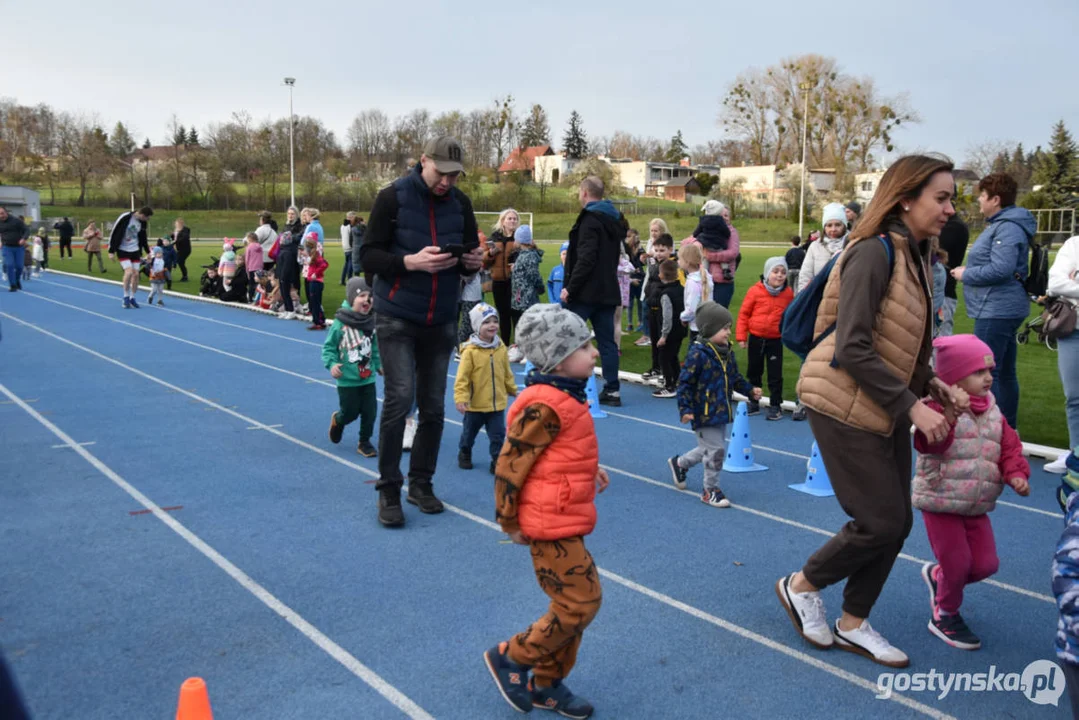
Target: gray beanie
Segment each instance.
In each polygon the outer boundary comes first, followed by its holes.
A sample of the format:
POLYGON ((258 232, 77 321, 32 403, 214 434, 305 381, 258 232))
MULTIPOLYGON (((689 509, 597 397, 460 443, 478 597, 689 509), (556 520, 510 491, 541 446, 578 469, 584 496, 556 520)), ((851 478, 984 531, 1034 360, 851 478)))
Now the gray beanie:
POLYGON ((516 337, 517 343, 527 359, 533 363, 541 372, 548 373, 575 351, 590 342, 591 334, 585 321, 575 314, 555 304, 537 304, 528 309, 521 317, 516 328, 516 337))
POLYGON ((723 328, 732 325, 732 316, 728 309, 713 301, 707 301, 698 306, 694 318, 699 329, 700 337, 704 340, 708 340, 723 328))
POLYGON ((368 285, 363 277, 359 276, 355 276, 348 281, 346 288, 346 302, 351 307, 356 297, 360 294, 366 292, 370 293, 371 289, 368 285))
POLYGON ((764 265, 763 279, 766 281, 773 269, 778 266, 782 266, 784 270, 788 270, 788 267, 785 258, 781 256, 775 256, 767 259, 764 265))

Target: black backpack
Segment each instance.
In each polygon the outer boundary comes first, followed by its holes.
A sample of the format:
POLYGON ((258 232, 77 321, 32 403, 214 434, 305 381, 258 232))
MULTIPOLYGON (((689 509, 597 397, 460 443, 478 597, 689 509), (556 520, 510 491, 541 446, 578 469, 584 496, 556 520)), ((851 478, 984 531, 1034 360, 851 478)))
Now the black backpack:
POLYGON ((1049 243, 1040 243, 1029 237, 1028 242, 1031 250, 1028 275, 1024 282, 1024 289, 1028 295, 1034 298, 1041 298, 1047 293, 1049 270, 1049 243))

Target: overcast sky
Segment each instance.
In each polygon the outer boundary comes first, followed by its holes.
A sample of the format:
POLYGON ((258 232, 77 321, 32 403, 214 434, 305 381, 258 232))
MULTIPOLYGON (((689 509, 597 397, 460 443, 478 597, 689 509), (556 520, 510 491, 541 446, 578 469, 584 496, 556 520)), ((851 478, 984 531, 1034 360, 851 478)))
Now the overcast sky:
MULTIPOLYGON (((971 142, 996 139, 1047 145, 1052 124, 1061 118, 1079 135, 1079 98, 1074 34, 1079 25, 1079 1, 1066 0, 960 3, 919 0, 898 3, 774 0, 764 3, 563 2, 381 2, 332 0, 239 2, 200 0, 157 2, 54 0, 44 5, 50 19, 3 53, 0 94, 26 104, 47 103, 61 110, 96 113, 109 129, 119 119, 156 144, 164 142, 171 114, 201 130, 244 109, 257 119, 287 116, 289 96, 281 78, 295 76, 295 113, 319 117, 344 141, 346 128, 357 112, 376 106, 392 117, 423 106, 432 112, 489 106, 497 94, 513 93, 520 113, 536 101, 548 110, 554 143, 558 147, 571 109, 579 110, 587 133, 609 135, 618 130, 668 140, 680 127, 689 146, 723 137, 716 121, 725 87, 743 70, 807 52, 835 57, 846 74, 872 76, 883 95, 906 94, 923 121, 894 135, 901 150, 937 150, 962 161, 971 142)), ((0 0, 6 19, 30 4, 0 0)))

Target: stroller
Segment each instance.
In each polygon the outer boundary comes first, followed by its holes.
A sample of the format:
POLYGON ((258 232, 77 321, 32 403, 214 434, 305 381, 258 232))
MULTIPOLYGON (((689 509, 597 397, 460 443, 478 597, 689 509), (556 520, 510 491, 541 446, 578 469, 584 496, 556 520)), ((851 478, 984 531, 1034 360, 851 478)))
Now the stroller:
MULTIPOLYGON (((1032 332, 1036 334, 1039 343, 1043 343, 1052 351, 1057 351, 1057 340, 1045 332, 1046 318, 1044 309, 1024 324, 1016 334, 1016 340, 1019 345, 1026 345, 1032 332)), ((1030 296, 1030 301, 1045 309, 1047 304, 1047 296, 1038 297, 1030 296)))

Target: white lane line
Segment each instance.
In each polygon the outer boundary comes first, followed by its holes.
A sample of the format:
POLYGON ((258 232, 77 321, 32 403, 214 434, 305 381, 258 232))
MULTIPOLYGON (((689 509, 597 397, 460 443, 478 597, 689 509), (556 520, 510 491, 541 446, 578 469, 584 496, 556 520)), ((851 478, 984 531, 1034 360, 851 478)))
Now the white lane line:
MULTIPOLYGON (((646 587, 615 573, 600 568, 599 573, 604 577, 657 601, 739 635, 744 638, 777 651, 847 682, 876 694, 880 692, 875 683, 795 649, 646 587)), ((125 364, 37 326, 0 311, 0 316, 5 317, 148 380, 223 411, 251 425, 262 425, 257 421, 125 364)), ((371 477, 378 477, 378 473, 265 425, 268 431, 290 442, 371 477)), ((933 718, 951 718, 934 708, 894 692, 889 699, 933 718)), ((444 502, 445 509, 491 530, 501 533, 501 528, 496 523, 444 502)), ((163 521, 173 519, 147 500, 144 505, 163 521)), ((80 447, 78 451, 86 457, 94 457, 80 447)), ((64 435, 64 441, 72 442, 64 435)))
POLYGON ((1001 500, 997 500, 997 505, 1001 505, 1025 511, 1048 516, 1059 520, 1063 520, 1064 516, 1062 512, 1052 512, 1019 504, 1001 500))
MULTIPOLYGON (((323 343, 317 343, 234 323, 219 320, 192 313, 177 310, 171 307, 146 306, 156 311, 167 312, 208 322, 285 340, 296 343, 310 346, 321 347, 323 343)), ((42 283, 86 294, 93 295, 112 300, 116 299, 114 294, 107 294, 56 282, 41 280, 42 283)))
MULTIPOLYGON (((306 376, 195 342, 176 337, 79 308, 74 309, 168 338, 272 370, 331 387, 337 387, 334 383, 313 379, 306 376)), ((246 420, 247 418, 231 409, 236 406, 227 407, 168 383, 161 383, 171 390, 188 396, 195 402, 201 402, 208 405, 207 409, 215 409, 246 420)), ((0 316, 8 317, 20 323, 128 369, 133 369, 128 366, 45 330, 0 311, 0 316)), ((831 537, 835 533, 820 528, 816 528, 764 512, 742 508, 762 517, 831 537)), ((1055 599, 1047 595, 1037 593, 1021 587, 987 579, 984 583, 1044 601, 1055 603, 1055 599)), ((612 467, 604 466, 608 470, 649 483, 672 489, 671 485, 612 467)), ((339 457, 320 448, 303 443, 308 448, 336 461, 342 461, 339 457)), ((264 424, 262 429, 294 442, 292 436, 264 424)), ((901 553, 898 557, 923 564, 929 561, 901 553)), ((376 473, 346 461, 346 466, 358 468, 377 477, 376 473)), ((156 378, 137 371, 148 379, 158 382, 156 378)), ((462 423, 447 418, 445 422, 457 425, 462 423)), ((256 421, 250 420, 248 426, 262 425, 256 421)), ((39 298, 53 303, 47 298, 39 298)))
POLYGON ((408 717, 418 720, 433 720, 433 716, 341 647, 250 577, 128 482, 56 426, 10 392, 4 385, 0 384, 0 391, 96 469, 227 574, 271 610, 282 618, 322 650, 381 695, 408 717))
MULTIPOLYGON (((736 503, 732 503, 730 507, 756 516, 830 538, 834 536, 835 532, 796 521, 736 503)), ((600 465, 607 471, 670 490, 679 493, 699 497, 695 491, 689 490, 680 490, 668 482, 661 482, 645 476, 633 473, 608 465, 600 465)), ((982 583, 1041 601, 1056 604, 1055 598, 1046 594, 1040 594, 1022 587, 986 578, 982 583)), ((898 558, 921 565, 932 562, 906 553, 899 553, 898 558)))
MULTIPOLYGON (((260 424, 258 425, 250 426, 245 429, 250 430, 264 430, 274 428, 279 428, 284 426, 281 424, 264 425, 260 424)), ((235 406, 231 406, 231 407, 235 408, 235 406)))
MULTIPOLYGON (((63 443, 62 444, 52 445, 51 448, 54 449, 67 449, 71 447, 69 444, 63 443)), ((96 444, 96 441, 90 441, 78 443, 78 445, 84 447, 94 445, 96 444)))

